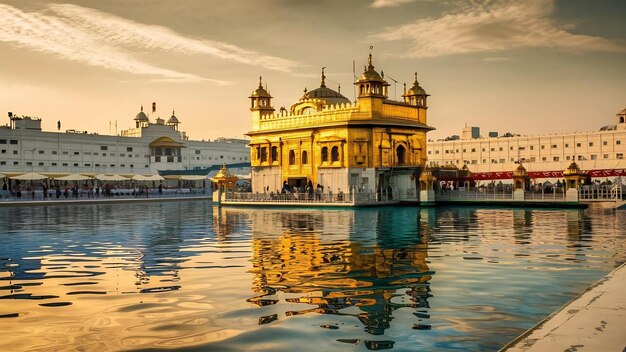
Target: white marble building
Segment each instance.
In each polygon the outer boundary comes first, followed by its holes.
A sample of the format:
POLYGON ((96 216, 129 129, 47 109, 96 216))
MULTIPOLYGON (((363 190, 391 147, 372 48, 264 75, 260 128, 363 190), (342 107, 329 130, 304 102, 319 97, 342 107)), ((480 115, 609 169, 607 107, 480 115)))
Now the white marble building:
POLYGON ((122 131, 120 135, 103 135, 69 130, 64 132, 41 131, 41 119, 27 116, 13 116, 9 113, 9 125, 0 126, 0 174, 11 175, 33 171, 49 176, 73 173, 80 173, 89 175, 100 174, 157 174, 159 170, 189 170, 206 168, 215 165, 249 162, 248 140, 242 139, 229 139, 221 138, 210 141, 201 141, 189 140, 184 132, 178 131, 179 121, 174 114, 166 121, 158 118, 152 123, 142 109, 134 118, 135 128, 122 131))
MULTIPOLYGON (((583 171, 593 171, 596 177, 626 175, 626 108, 616 115, 615 124, 594 132, 575 132, 543 135, 477 138, 472 138, 469 128, 465 128, 462 139, 429 141, 427 155, 429 163, 444 166, 454 165, 460 168, 466 165, 472 173, 497 173, 513 171, 517 166, 516 162, 521 161, 528 172, 545 173, 545 174, 562 172, 574 159, 583 171)), ((484 178, 491 178, 488 174, 484 178)))

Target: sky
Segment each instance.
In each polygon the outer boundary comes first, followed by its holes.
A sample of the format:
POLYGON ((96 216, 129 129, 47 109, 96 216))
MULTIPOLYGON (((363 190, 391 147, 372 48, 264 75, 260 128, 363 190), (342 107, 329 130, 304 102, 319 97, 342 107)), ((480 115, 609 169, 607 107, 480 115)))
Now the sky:
POLYGON ((353 61, 359 76, 371 51, 377 71, 383 70, 390 85, 390 99, 401 100, 403 82, 411 85, 416 71, 420 84, 429 94, 428 123, 437 129, 428 135, 434 139, 460 133, 464 126, 479 126, 483 135, 490 131, 537 134, 596 130, 615 121, 615 114, 626 107, 626 27, 623 21, 626 1, 620 0, 267 0, 124 0, 55 2, 32 0, 4 0, 0 5, 0 124, 9 123, 6 112, 43 118, 43 130, 56 131, 57 120, 66 129, 107 134, 134 126, 133 119, 143 105, 152 120, 158 117, 167 119, 174 111, 190 139, 241 138, 252 128, 248 96, 257 87, 260 75, 272 95, 274 108, 289 107, 302 96, 304 90, 319 87, 321 67, 325 67, 326 85, 354 101, 353 61), (156 113, 151 113, 152 101, 157 103, 156 113))

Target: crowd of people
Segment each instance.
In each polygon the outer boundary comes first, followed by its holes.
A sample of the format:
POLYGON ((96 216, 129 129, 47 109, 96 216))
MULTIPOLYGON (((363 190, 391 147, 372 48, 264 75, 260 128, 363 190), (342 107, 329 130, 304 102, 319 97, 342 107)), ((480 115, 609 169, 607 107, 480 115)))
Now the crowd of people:
MULTIPOLYGON (((70 199, 88 198, 113 197, 139 197, 160 196, 168 192, 168 188, 165 184, 151 185, 138 183, 124 182, 116 182, 99 184, 90 182, 81 184, 77 183, 61 182, 42 182, 38 183, 30 182, 23 182, 16 180, 11 183, 4 181, 0 194, 0 199, 29 200, 70 199)), ((201 191, 187 187, 184 193, 206 193, 204 187, 201 191)))

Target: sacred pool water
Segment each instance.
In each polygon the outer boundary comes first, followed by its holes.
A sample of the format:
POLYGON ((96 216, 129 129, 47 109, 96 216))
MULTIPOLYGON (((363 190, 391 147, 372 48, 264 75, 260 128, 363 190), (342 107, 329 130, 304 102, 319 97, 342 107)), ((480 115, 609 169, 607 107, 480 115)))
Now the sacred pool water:
POLYGON ((626 260, 626 211, 584 210, 550 210, 450 207, 439 208, 395 207, 354 209, 219 208, 200 201, 164 203, 0 208, 0 350, 120 350, 165 349, 233 351, 360 351, 390 349, 397 351, 496 350, 564 304, 626 260))

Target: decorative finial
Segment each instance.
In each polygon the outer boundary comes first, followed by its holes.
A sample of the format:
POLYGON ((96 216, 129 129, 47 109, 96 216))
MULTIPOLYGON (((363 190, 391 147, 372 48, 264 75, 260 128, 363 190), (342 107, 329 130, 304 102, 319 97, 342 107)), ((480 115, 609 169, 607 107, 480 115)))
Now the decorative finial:
POLYGON ((384 78, 384 71, 381 70, 381 78, 385 79, 384 78))
POLYGON ((262 76, 259 76, 259 88, 263 88, 262 83, 262 76))
POLYGON ((303 92, 306 94, 308 90, 307 89, 305 85, 303 92))
POLYGON ((339 83, 338 86, 338 93, 341 93, 341 87, 339 83))
POLYGON ((172 115, 174 116, 175 114, 175 110, 173 109, 172 115))
POLYGON ((141 105, 141 112, 143 112, 143 105, 141 105))
POLYGON ((406 81, 403 85, 403 95, 406 95, 406 81))
POLYGON ((321 82, 320 87, 326 87, 325 82, 326 75, 325 77, 324 73, 325 67, 322 67, 321 76, 321 82))
POLYGON ((417 72, 415 72, 414 76, 415 74, 415 79, 414 83, 418 84, 416 83, 418 83, 417 76, 417 72))
MULTIPOLYGON (((373 67, 372 62, 372 55, 370 51, 369 55, 368 60, 369 67, 373 67)), ((371 46, 370 48, 372 48, 371 46)))

